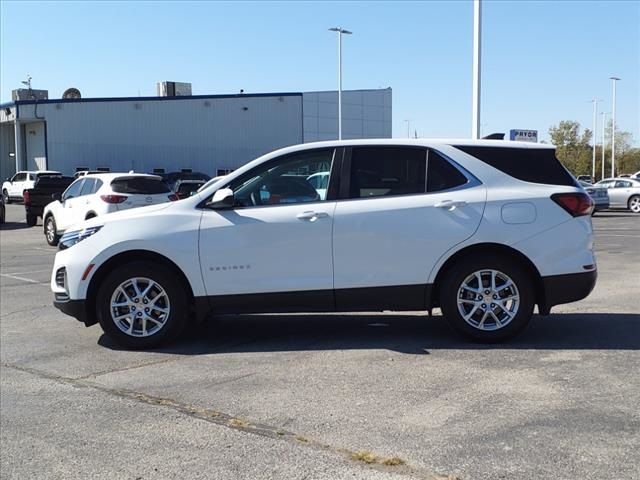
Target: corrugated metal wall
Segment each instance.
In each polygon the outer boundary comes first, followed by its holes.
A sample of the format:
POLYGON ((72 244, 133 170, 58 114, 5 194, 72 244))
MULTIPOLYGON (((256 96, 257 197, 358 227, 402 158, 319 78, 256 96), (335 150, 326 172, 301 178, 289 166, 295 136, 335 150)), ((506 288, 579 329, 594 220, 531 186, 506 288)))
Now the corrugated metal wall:
MULTIPOLYGON (((342 91, 342 139, 375 138, 392 138, 392 90, 390 88, 379 90, 356 90, 342 91)), ((303 93, 304 133, 304 142, 328 140, 335 140, 338 136, 338 114, 337 91, 327 91, 325 92, 313 92, 303 93)))
MULTIPOLYGON (((78 167, 108 167, 113 171, 151 172, 154 168, 163 168, 167 171, 189 168, 214 175, 221 169, 234 169, 263 154, 285 146, 306 142, 337 139, 337 95, 335 91, 298 94, 242 95, 223 97, 182 97, 175 99, 152 98, 67 101, 55 103, 39 103, 35 113, 33 105, 20 104, 20 120, 24 122, 35 121, 37 116, 46 118, 46 148, 48 168, 71 174, 78 167)), ((391 89, 343 91, 343 138, 391 138, 391 89)))
MULTIPOLYGON (((281 147, 302 142, 301 95, 287 96, 164 100, 84 102, 72 102, 38 105, 38 115, 47 117, 48 167, 71 174, 79 165, 93 168, 108 166, 113 171, 151 171, 155 168, 164 168, 169 171, 187 167, 214 175, 218 169, 234 169, 260 155, 281 147)), ((20 118, 30 117, 32 106, 21 105, 20 118)))

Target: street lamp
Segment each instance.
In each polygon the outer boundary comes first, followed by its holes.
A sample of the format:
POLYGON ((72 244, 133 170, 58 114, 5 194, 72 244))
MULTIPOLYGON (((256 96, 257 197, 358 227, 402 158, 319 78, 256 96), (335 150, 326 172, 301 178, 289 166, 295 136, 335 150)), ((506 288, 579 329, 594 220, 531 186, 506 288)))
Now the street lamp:
POLYGON ((612 104, 612 141, 611 139, 612 145, 611 176, 615 178, 615 131, 616 125, 615 121, 616 103, 616 82, 621 79, 617 77, 613 76, 609 78, 612 80, 613 97, 612 104))
POLYGON ((593 142, 592 165, 592 180, 596 181, 595 180, 596 152, 597 139, 596 135, 597 131, 597 103, 603 101, 599 99, 593 99, 589 102, 593 103, 593 142))
POLYGON ((342 138, 342 39, 342 34, 350 35, 353 33, 347 30, 340 27, 329 28, 329 31, 337 32, 338 36, 338 139, 341 140, 342 138))

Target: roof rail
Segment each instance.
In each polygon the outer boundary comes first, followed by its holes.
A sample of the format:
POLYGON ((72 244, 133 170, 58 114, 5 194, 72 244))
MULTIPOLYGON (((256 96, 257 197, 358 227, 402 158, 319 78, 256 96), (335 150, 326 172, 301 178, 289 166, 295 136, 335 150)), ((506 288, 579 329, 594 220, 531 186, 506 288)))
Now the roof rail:
POLYGON ((503 133, 493 133, 486 136, 482 137, 482 139, 491 140, 504 140, 505 134, 503 133))

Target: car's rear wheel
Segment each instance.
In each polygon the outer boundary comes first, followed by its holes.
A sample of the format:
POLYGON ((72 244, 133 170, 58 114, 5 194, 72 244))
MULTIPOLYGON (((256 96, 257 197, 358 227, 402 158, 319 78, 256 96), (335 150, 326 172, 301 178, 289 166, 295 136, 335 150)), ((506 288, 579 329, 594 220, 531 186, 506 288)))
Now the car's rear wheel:
POLYGON ((175 340, 184 328, 187 322, 189 307, 188 295, 185 287, 173 271, 163 266, 147 262, 134 262, 122 266, 111 272, 102 283, 96 297, 96 313, 103 331, 118 343, 128 348, 139 349, 151 348, 175 340))
POLYGON ((640 195, 634 195, 629 199, 628 204, 628 208, 634 213, 640 213, 640 195))
POLYGON ((55 220, 53 215, 49 215, 45 220, 44 225, 44 232, 47 243, 51 246, 57 246, 59 241, 60 236, 57 233, 57 228, 55 220))
POLYGON ((26 214, 26 221, 27 225, 31 227, 36 225, 37 223, 38 216, 33 214, 26 214))
POLYGON ((464 258, 449 270, 439 288, 440 294, 440 303, 444 316, 454 329, 473 340, 486 343, 500 342, 514 337, 526 327, 532 316, 535 301, 533 283, 530 273, 517 262, 512 259, 494 254, 487 254, 468 257, 464 258))
POLYGON ((2 192, 3 197, 5 205, 6 204, 10 204, 11 202, 10 198, 6 189, 5 188, 2 192))

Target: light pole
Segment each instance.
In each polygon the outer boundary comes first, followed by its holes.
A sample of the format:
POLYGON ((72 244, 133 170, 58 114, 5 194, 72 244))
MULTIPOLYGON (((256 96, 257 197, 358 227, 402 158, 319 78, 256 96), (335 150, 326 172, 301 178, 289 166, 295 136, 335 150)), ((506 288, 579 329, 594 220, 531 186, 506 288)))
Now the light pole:
POLYGON ((592 165, 592 180, 596 181, 595 180, 596 157, 597 133, 597 103, 603 101, 595 98, 589 101, 593 103, 593 142, 592 165))
POLYGON ((335 27, 328 30, 332 31, 337 32, 338 36, 338 139, 341 140, 342 138, 342 39, 342 34, 350 35, 353 33, 347 30, 340 27, 335 27))
POLYGON ((412 120, 410 119, 406 119, 404 120, 407 124, 407 138, 410 138, 410 125, 412 120))
POLYGON ((605 137, 606 127, 606 117, 609 113, 603 112, 601 114, 603 118, 602 119, 602 168, 601 179, 602 181, 605 177, 605 147, 606 141, 605 137))
POLYGON ((612 80, 613 99, 612 100, 612 141, 611 139, 612 146, 611 173, 611 177, 615 177, 615 131, 616 125, 615 121, 616 103, 616 82, 620 80, 620 78, 613 76, 609 78, 612 80))
POLYGON ((481 83, 481 0, 473 0, 474 13, 473 20, 473 76, 472 99, 472 139, 478 139, 480 135, 480 105, 481 97, 480 98, 481 83))

